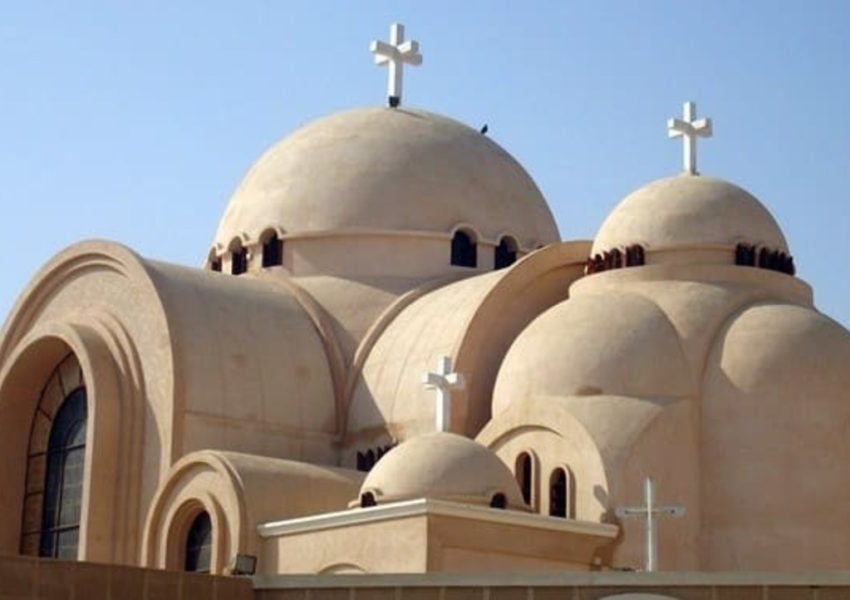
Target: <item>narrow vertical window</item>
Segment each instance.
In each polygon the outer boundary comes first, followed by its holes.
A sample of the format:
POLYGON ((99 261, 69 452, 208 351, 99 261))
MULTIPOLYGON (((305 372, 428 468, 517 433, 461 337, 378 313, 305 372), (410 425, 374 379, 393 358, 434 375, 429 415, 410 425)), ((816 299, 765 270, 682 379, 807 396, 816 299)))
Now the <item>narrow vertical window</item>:
POLYGON ((275 266, 282 265, 283 261, 283 243, 275 232, 271 232, 265 239, 263 243, 262 258, 262 266, 265 268, 275 266))
POLYGON ((494 253, 494 266, 496 270, 508 267, 516 261, 517 257, 517 243, 513 238, 506 236, 501 239, 499 243, 495 248, 494 253))
POLYGON ((184 567, 186 571, 209 573, 211 569, 212 537, 212 524, 209 514, 205 511, 197 515, 190 526, 186 539, 184 567))
POLYGON ((550 480, 550 515, 563 518, 574 518, 575 512, 575 496, 574 481, 572 477, 572 473, 566 468, 557 468, 552 473, 550 480))
POLYGON ((86 392, 84 387, 78 387, 67 396, 56 414, 51 427, 47 451, 39 556, 76 560, 78 550, 84 468, 87 415, 86 392))
POLYGON ((456 231, 452 239, 451 246, 451 264, 453 265, 473 268, 477 266, 477 250, 476 245, 471 236, 467 233, 463 231, 456 231))
POLYGON ((516 478, 518 483, 524 500, 527 505, 532 506, 533 494, 532 495, 533 485, 533 464, 531 455, 527 452, 523 452, 517 457, 515 469, 516 478))
POLYGON ((247 270, 247 250, 241 247, 240 247, 232 251, 231 256, 231 273, 234 275, 239 275, 245 273, 247 270))
POLYGON ((550 515, 552 516, 565 518, 567 514, 566 510, 567 492, 567 487, 566 474, 563 469, 556 469, 553 473, 550 482, 550 515))

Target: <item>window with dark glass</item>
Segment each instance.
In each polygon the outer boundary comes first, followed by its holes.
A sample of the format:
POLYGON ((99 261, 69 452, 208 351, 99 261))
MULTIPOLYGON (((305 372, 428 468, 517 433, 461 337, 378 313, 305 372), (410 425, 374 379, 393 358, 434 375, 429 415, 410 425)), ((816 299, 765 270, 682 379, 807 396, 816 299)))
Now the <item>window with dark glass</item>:
POLYGON ((197 515, 193 521, 189 529, 186 540, 185 555, 185 562, 184 567, 186 571, 209 573, 211 569, 212 535, 212 527, 210 515, 205 511, 197 515))
POLYGON ((511 237, 503 237, 495 248, 494 253, 494 266, 496 270, 510 266, 517 260, 517 244, 511 237))
POLYGON ((532 459, 529 453, 524 452, 517 457, 516 466, 516 477, 522 493, 524 501, 530 506, 532 505, 532 493, 533 471, 533 466, 532 459))
POLYGON ((265 240, 263 244, 262 257, 262 267, 268 267, 282 265, 283 253, 283 243, 276 233, 271 233, 265 240))
POLYGON ((247 249, 240 247, 232 251, 231 256, 231 273, 234 275, 239 275, 245 273, 247 270, 247 249))
POLYGON ((490 507, 498 509, 507 509, 507 499, 504 493, 497 493, 492 496, 490 503, 490 507))
POLYGON ((568 486, 568 479, 567 474, 564 469, 558 468, 552 474, 550 481, 550 516, 567 518, 568 486))
POLYGON ((477 252, 476 245, 471 236, 467 233, 463 231, 457 231, 452 238, 451 247, 451 264, 453 265, 473 268, 477 266, 477 252))
POLYGON ((84 468, 87 414, 86 393, 85 387, 78 387, 66 397, 56 414, 51 427, 46 457, 46 467, 39 552, 40 556, 76 560, 79 541, 84 468))

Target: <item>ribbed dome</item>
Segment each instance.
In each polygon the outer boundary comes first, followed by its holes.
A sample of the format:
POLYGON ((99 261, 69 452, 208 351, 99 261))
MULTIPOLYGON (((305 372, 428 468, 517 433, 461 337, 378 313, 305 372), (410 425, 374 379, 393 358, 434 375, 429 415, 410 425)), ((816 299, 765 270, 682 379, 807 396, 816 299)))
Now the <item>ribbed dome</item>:
POLYGON ((468 503, 488 505, 495 494, 504 494, 509 508, 521 509, 525 507, 519 488, 510 470, 493 452, 473 440, 456 434, 444 432, 435 432, 414 437, 406 441, 386 454, 371 471, 362 485, 361 493, 372 492, 375 496, 378 504, 389 502, 422 498, 440 499, 468 503))
POLYGON ((592 249, 593 254, 641 243, 648 250, 668 249, 706 245, 734 247, 738 242, 765 246, 773 250, 788 252, 786 240, 777 223, 767 209, 753 195, 733 184, 717 178, 684 174, 655 181, 631 193, 612 211, 599 230, 592 249))
POLYGON ((560 240, 556 224, 541 193, 524 169, 502 148, 486 136, 454 120, 423 111, 409 109, 363 108, 332 115, 303 127, 268 150, 251 169, 231 199, 214 238, 224 249, 235 236, 245 235, 255 240, 268 228, 277 227, 288 234, 334 230, 372 230, 448 232, 461 223, 473 226, 483 238, 494 239, 503 234, 511 234, 526 249, 560 240))

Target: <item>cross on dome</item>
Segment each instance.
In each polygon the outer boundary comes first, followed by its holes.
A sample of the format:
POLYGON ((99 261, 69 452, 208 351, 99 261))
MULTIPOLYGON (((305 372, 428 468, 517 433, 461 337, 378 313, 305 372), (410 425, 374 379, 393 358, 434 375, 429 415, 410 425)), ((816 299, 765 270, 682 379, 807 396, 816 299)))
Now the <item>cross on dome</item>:
POLYGON ((683 119, 673 118, 667 121, 668 138, 682 137, 684 150, 683 163, 685 172, 694 175, 698 175, 697 166, 697 137, 709 138, 713 134, 711 118, 696 119, 696 104, 690 101, 684 103, 683 112, 683 119))
POLYGON ((404 25, 395 22, 390 29, 390 44, 376 40, 371 42, 370 51, 374 56, 375 65, 388 65, 388 105, 395 108, 401 104, 403 76, 403 68, 405 63, 415 67, 422 64, 422 56, 419 52, 419 45, 417 41, 404 41, 404 25))
POLYGON ((439 359, 436 373, 426 373, 423 377, 422 382, 427 389, 436 389, 436 431, 445 432, 449 431, 451 420, 451 390, 456 389, 461 390, 465 388, 465 380, 462 374, 452 372, 452 362, 450 357, 444 356, 439 359))
POLYGON ((657 527, 656 521, 658 517, 666 516, 681 517, 685 514, 685 508, 678 506, 655 506, 655 485, 652 477, 647 477, 644 482, 644 505, 636 507, 618 507, 615 512, 618 518, 635 517, 643 517, 645 521, 645 571, 652 572, 657 570, 658 554, 657 527))

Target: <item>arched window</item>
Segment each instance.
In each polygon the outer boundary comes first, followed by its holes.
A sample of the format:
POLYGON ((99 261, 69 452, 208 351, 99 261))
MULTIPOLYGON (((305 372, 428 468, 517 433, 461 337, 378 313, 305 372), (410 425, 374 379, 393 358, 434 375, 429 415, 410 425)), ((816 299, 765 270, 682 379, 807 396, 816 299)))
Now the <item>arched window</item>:
POLYGON ((552 473, 550 480, 550 515, 563 518, 574 518, 575 510, 574 482, 572 477, 572 473, 566 468, 557 468, 552 473))
POLYGON ((527 452, 523 452, 517 458, 515 466, 515 475, 525 502, 532 507, 533 493, 533 463, 531 455, 527 452))
POLYGON ((184 567, 186 571, 209 573, 211 569, 212 537, 212 523, 208 513, 204 511, 195 517, 188 531, 185 547, 185 560, 184 567))
POLYGON ((516 261, 518 244, 513 238, 506 236, 501 239, 499 243, 495 248, 494 253, 494 266, 496 270, 510 266, 516 261))
POLYGON ((497 493, 492 496, 490 503, 490 507, 498 509, 507 509, 507 499, 504 493, 497 493))
POLYGON ((366 492, 360 495, 360 504, 362 508, 372 507, 377 506, 376 498, 373 492, 366 492))
POLYGON ((39 550, 39 556, 69 559, 76 559, 78 550, 85 455, 87 412, 86 391, 84 387, 79 387, 67 395, 54 417, 50 431, 46 457, 46 468, 42 512, 42 523, 39 550))
POLYGON ((453 236, 451 244, 451 264, 453 265, 473 268, 477 266, 477 252, 476 245, 472 237, 468 233, 458 230, 453 236))
POLYGON ((247 270, 247 250, 240 246, 231 251, 231 273, 234 275, 239 275, 245 273, 247 270))
POLYGON ((262 267, 268 267, 282 265, 283 259, 283 243, 275 232, 271 232, 264 240, 262 254, 262 267))
POLYGON ((214 246, 210 251, 208 257, 208 262, 210 270, 216 272, 222 272, 222 261, 220 257, 216 254, 216 249, 214 246))

